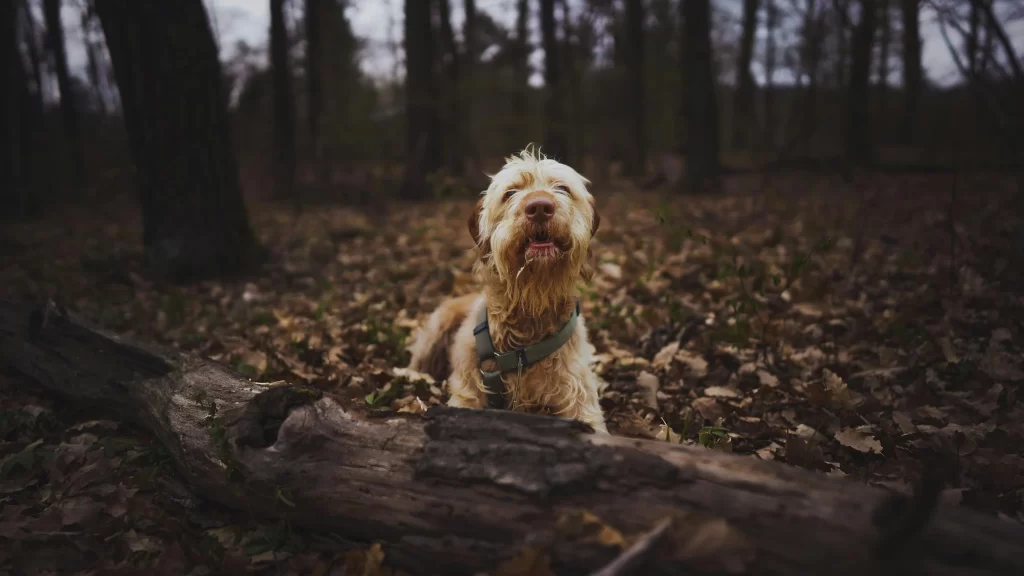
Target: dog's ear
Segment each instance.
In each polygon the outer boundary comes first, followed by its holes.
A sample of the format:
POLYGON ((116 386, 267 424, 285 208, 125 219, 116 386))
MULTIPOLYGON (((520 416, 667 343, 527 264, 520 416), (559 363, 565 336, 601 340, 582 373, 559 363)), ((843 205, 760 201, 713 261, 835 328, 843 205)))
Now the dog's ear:
POLYGON ((478 245, 480 240, 479 236, 480 232, 479 225, 480 218, 483 210, 483 205, 484 199, 482 196, 478 201, 475 208, 468 219, 468 228, 474 243, 478 245))
POLYGON ((599 227, 601 219, 596 207, 595 200, 591 196, 590 201, 593 211, 593 215, 591 231, 592 236, 596 233, 599 227))

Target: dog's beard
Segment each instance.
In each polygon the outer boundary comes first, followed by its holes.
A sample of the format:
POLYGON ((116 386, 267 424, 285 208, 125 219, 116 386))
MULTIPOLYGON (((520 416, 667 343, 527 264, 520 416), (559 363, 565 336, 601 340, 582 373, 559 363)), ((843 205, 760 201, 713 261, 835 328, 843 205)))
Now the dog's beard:
POLYGON ((510 222, 501 222, 495 229, 490 239, 491 252, 478 262, 478 269, 492 290, 500 290, 509 309, 517 309, 528 314, 541 314, 563 304, 574 295, 586 254, 589 235, 579 237, 566 225, 552 222, 549 226, 541 227, 510 222))

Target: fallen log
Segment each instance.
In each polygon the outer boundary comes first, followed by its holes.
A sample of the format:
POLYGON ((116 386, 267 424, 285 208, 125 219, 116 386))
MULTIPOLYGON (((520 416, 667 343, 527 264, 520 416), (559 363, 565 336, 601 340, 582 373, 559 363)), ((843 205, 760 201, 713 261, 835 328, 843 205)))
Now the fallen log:
POLYGON ((554 418, 505 412, 433 408, 423 415, 373 417, 310 388, 256 384, 221 365, 172 350, 131 342, 101 330, 50 302, 42 307, 0 300, 0 365, 35 384, 78 401, 99 403, 146 427, 167 447, 179 471, 196 492, 211 500, 264 517, 286 517, 297 525, 329 531, 359 543, 382 542, 388 562, 412 574, 467 574, 546 561, 559 574, 586 574, 608 566, 606 573, 679 574, 716 573, 781 574, 1024 574, 1024 526, 937 502, 934 492, 910 500, 858 483, 752 458, 666 443, 592 434, 585 425, 554 418))

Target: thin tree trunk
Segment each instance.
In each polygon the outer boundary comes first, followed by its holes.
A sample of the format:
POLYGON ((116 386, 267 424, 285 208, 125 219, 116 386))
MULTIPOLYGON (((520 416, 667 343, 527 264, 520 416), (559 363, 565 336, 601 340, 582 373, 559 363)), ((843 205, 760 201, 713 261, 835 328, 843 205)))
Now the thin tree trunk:
POLYGON ((942 476, 930 471, 912 497, 758 458, 659 441, 591 434, 583 424, 559 418, 506 411, 434 407, 422 415, 368 416, 356 407, 310 388, 255 383, 218 364, 161 347, 141 344, 105 333, 49 302, 43 307, 0 301, 0 363, 31 385, 84 405, 98 405, 148 429, 165 447, 178 472, 199 495, 244 513, 330 533, 360 548, 379 542, 388 565, 413 574, 594 574, 658 524, 671 523, 644 569, 631 572, 653 576, 708 574, 865 576, 878 574, 1019 576, 1024 570, 1024 526, 941 502, 942 476), (538 563, 533 571, 523 566, 532 556, 538 563))
POLYGON ((556 33, 555 0, 540 0, 540 21, 545 59, 545 70, 544 141, 543 146, 547 154, 562 162, 569 163, 568 139, 564 103, 564 89, 561 66, 560 48, 556 33))
POLYGON ((528 32, 529 4, 528 0, 517 0, 517 12, 515 46, 516 53, 515 68, 516 85, 513 96, 514 116, 514 121, 518 131, 517 135, 521 141, 516 147, 525 145, 530 132, 527 128, 528 121, 529 69, 530 46, 528 32))
POLYGON ((735 149, 743 149, 749 146, 749 135, 756 133, 752 126, 754 97, 754 81, 750 70, 753 54, 754 40, 757 24, 758 0, 743 0, 743 20, 739 54, 736 66, 736 89, 734 96, 732 122, 732 144, 735 149))
POLYGON ((462 131, 463 130, 462 109, 464 100, 462 96, 461 57, 456 41, 453 27, 451 23, 451 8, 449 0, 437 0, 436 6, 439 12, 439 20, 441 27, 441 34, 445 51, 448 55, 448 62, 446 68, 448 75, 448 133, 445 139, 448 158, 449 169, 452 175, 461 176, 464 172, 464 157, 462 131))
POLYGON ((564 65, 562 76, 563 103, 568 99, 568 106, 564 107, 567 145, 566 157, 576 158, 581 163, 586 157, 585 108, 583 84, 586 64, 578 28, 573 24, 568 0, 558 0, 561 9, 563 42, 559 54, 564 65))
POLYGON ((322 9, 325 0, 305 0, 305 10, 304 21, 306 40, 305 62, 308 129, 312 156, 314 179, 318 179, 321 186, 330 186, 331 180, 325 157, 320 127, 323 117, 323 48, 322 35, 324 14, 322 9))
POLYGON ((902 139, 905 144, 913 144, 913 133, 917 111, 918 103, 922 88, 921 40, 919 25, 919 0, 901 0, 903 68, 903 83, 905 95, 905 107, 901 129, 902 139))
POLYGON ((434 73, 434 35, 431 17, 433 0, 405 0, 405 47, 407 74, 406 83, 407 148, 406 169, 402 190, 403 197, 410 199, 427 199, 430 194, 426 177, 441 168, 443 155, 440 131, 439 103, 434 73))
POLYGON ((965 38, 964 50, 967 57, 968 69, 972 77, 977 73, 978 67, 979 43, 979 35, 981 15, 978 0, 970 0, 968 32, 965 38))
POLYGON ((879 118, 885 123, 888 119, 888 94, 889 58, 891 38, 891 31, 890 4, 889 0, 879 0, 879 6, 881 42, 879 57, 878 70, 878 102, 879 118))
POLYGON ((43 10, 46 24, 49 49, 54 58, 54 64, 60 92, 60 104, 70 176, 69 183, 73 189, 80 191, 84 188, 86 174, 80 132, 80 121, 76 98, 68 69, 64 34, 60 16, 61 0, 43 0, 43 10))
POLYGON ((84 46, 87 58, 89 80, 94 90, 100 113, 105 116, 112 114, 108 104, 105 77, 101 72, 100 51, 93 36, 94 32, 95 14, 89 2, 81 16, 81 23, 84 46))
POLYGON ((0 90, 0 149, 0 220, 16 220, 25 217, 24 201, 28 196, 25 174, 24 148, 22 144, 24 130, 22 108, 23 101, 27 94, 27 80, 18 50, 18 15, 20 3, 9 1, 0 2, 0 71, 3 75, 4 89, 0 90))
POLYGON ((774 79, 777 55, 776 40, 775 36, 778 18, 778 10, 774 0, 766 0, 765 4, 766 22, 765 60, 764 113, 764 124, 763 141, 766 152, 772 152, 775 148, 778 137, 776 133, 776 119, 774 79))
POLYGON ((464 0, 464 18, 463 33, 465 45, 464 56, 463 86, 464 102, 462 111, 465 128, 463 132, 465 146, 473 167, 474 172, 479 172, 481 167, 477 145, 478 138, 475 120, 475 102, 477 97, 478 67, 480 55, 480 46, 478 24, 478 15, 475 0, 464 0))
POLYGON ((628 50, 627 57, 627 101, 631 120, 632 152, 629 156, 628 173, 635 178, 642 178, 646 175, 647 160, 646 110, 647 106, 645 69, 645 14, 643 0, 626 0, 626 34, 628 50))
POLYGON ((95 0, 119 87, 124 118, 135 163, 142 210, 146 258, 154 272, 171 280, 186 281, 243 271, 256 263, 262 254, 252 234, 243 201, 231 137, 218 54, 202 0, 177 0, 173 2, 129 0, 95 0))
POLYGON ((712 51, 710 38, 711 16, 709 0, 689 0, 679 3, 683 22, 682 63, 685 134, 683 140, 686 144, 686 187, 691 194, 708 189, 712 191, 719 191, 719 138, 718 111, 715 90, 716 83, 712 67, 712 51))
POLYGON ((284 16, 284 5, 286 0, 270 0, 270 52, 273 83, 274 135, 274 163, 273 196, 278 201, 291 201, 297 210, 301 208, 301 198, 295 185, 296 165, 295 142, 295 123, 294 100, 292 92, 292 79, 289 62, 289 41, 284 16))
POLYGON ((849 77, 847 125, 845 132, 847 139, 846 152, 848 159, 855 167, 866 167, 872 163, 872 154, 870 102, 870 73, 874 39, 878 10, 877 0, 860 0, 860 19, 854 30, 852 46, 852 54, 849 77))

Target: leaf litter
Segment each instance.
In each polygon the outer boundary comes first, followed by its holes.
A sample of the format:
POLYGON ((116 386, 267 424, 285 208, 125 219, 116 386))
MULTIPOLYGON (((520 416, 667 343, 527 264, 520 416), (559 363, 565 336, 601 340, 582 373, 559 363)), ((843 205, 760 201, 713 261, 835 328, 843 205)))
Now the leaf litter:
MULTIPOLYGON (((1011 212, 992 209, 996 185, 978 185, 957 226, 970 245, 958 248, 952 274, 943 198, 926 180, 882 181, 879 187, 919 186, 919 192, 871 204, 860 191, 837 196, 829 190, 838 183, 777 178, 758 193, 677 199, 633 192, 597 196, 604 219, 592 250, 598 275, 580 290, 611 432, 725 450, 899 490, 916 483, 925 461, 937 455, 956 458, 955 502, 1018 522, 1024 521, 1024 415, 1019 390, 1024 381, 1022 300, 1000 276, 1015 261, 999 235, 1019 224, 1011 212)), ((327 207, 297 217, 275 206, 253 204, 250 218, 272 257, 259 275, 239 280, 170 287, 148 278, 135 247, 140 225, 134 213, 69 226, 57 215, 31 226, 13 226, 4 233, 22 247, 0 273, 3 295, 47 294, 115 332, 208 356, 257 381, 303 383, 335 394, 353 406, 416 414, 446 401, 446 383, 405 369, 412 333, 443 298, 472 292, 472 243, 463 227, 471 201, 393 206, 383 227, 354 210, 327 207)), ((386 574, 391 570, 379 543, 354 551, 329 536, 201 508, 175 473, 167 451, 139 429, 52 402, 0 375, 0 500, 0 530, 7 539, 36 546, 39 553, 0 557, 0 570, 47 566, 91 568, 151 567, 162 561, 215 573, 245 568, 257 573, 386 574)), ((546 552, 527 547, 496 570, 507 574, 550 574, 546 552)), ((575 526, 592 539, 619 540, 582 515, 575 526)), ((709 525, 703 540, 734 540, 722 526, 709 525)))

